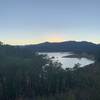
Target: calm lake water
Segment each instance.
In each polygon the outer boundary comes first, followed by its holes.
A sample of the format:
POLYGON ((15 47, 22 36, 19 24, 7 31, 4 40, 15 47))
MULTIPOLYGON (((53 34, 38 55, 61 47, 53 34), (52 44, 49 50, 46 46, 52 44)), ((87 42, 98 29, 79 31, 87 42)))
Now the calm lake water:
POLYGON ((41 52, 38 54, 47 55, 48 58, 51 58, 51 60, 60 62, 61 63, 63 68, 73 68, 75 64, 79 63, 82 65, 79 67, 85 67, 83 66, 88 65, 94 63, 94 61, 86 58, 63 58, 64 56, 73 55, 69 52, 41 52))

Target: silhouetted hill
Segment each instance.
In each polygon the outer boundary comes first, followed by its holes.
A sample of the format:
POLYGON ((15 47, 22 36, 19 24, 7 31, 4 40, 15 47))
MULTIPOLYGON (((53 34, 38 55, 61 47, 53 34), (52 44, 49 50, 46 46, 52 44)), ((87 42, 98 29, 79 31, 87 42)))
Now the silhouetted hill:
POLYGON ((53 42, 55 43, 47 42, 42 43, 35 45, 31 45, 25 46, 25 48, 29 48, 33 50, 34 51, 38 51, 41 52, 39 51, 44 52, 65 52, 69 51, 76 52, 82 52, 95 53, 99 50, 100 46, 98 43, 98 45, 93 43, 84 41, 80 42, 72 41, 64 41, 66 42, 61 42, 57 43, 53 42))

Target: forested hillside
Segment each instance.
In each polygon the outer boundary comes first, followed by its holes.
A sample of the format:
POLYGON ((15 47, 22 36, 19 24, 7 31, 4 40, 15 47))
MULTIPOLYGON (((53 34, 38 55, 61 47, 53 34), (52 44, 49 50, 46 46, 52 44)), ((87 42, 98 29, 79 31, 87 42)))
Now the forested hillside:
POLYGON ((85 67, 81 68, 77 65, 75 65, 73 69, 67 68, 64 70, 61 66, 61 64, 56 62, 54 63, 45 57, 46 56, 39 55, 34 52, 29 48, 24 48, 20 46, 16 46, 4 45, 1 43, 0 44, 0 100, 100 100, 100 54, 98 51, 98 55, 95 55, 97 59, 96 63, 85 67))
POLYGON ((75 41, 66 41, 64 42, 59 42, 57 43, 53 42, 55 43, 51 42, 46 42, 34 45, 27 45, 23 47, 25 48, 29 48, 35 51, 40 51, 45 52, 43 51, 50 52, 68 52, 66 51, 79 52, 77 53, 82 52, 93 53, 91 54, 95 53, 100 50, 100 45, 99 44, 95 44, 90 42, 84 41, 79 42, 75 41))

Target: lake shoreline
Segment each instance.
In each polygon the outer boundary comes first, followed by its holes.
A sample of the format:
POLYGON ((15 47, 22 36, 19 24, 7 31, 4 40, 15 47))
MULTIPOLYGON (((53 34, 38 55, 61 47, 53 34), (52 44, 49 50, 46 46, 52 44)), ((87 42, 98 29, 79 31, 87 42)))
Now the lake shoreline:
POLYGON ((78 54, 74 53, 71 55, 61 57, 64 58, 79 58, 77 59, 86 58, 94 61, 95 59, 96 58, 92 55, 91 55, 84 53, 78 54))
POLYGON ((73 68, 75 64, 79 63, 82 65, 79 67, 83 67, 87 65, 91 64, 95 62, 94 57, 86 54, 85 53, 81 54, 82 53, 77 54, 72 52, 43 52, 38 54, 47 55, 47 58, 53 61, 53 62, 57 62, 56 61, 61 63, 63 68, 73 68))

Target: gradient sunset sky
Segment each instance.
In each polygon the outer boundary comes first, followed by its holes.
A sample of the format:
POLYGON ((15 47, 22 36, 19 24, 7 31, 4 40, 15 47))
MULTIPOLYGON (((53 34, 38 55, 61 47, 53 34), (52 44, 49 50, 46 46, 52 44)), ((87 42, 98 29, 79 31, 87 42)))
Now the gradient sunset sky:
POLYGON ((0 41, 2 41, 8 44, 31 44, 43 42, 48 41, 52 42, 56 42, 72 40, 84 41, 88 41, 96 43, 100 43, 100 0, 0 0, 0 41))

